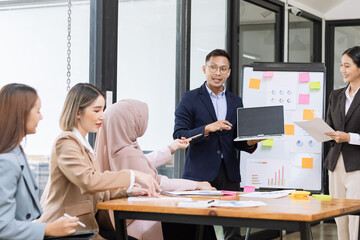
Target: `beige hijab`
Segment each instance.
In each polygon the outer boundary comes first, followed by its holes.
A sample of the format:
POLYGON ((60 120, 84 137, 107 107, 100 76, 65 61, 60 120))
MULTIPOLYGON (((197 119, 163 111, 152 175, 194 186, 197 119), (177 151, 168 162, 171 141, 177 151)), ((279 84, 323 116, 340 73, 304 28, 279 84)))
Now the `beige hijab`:
POLYGON ((131 169, 150 174, 160 183, 160 177, 157 172, 157 171, 148 161, 137 142, 137 138, 143 136, 146 130, 148 122, 148 108, 146 103, 137 100, 129 99, 122 100, 112 105, 106 109, 104 122, 97 135, 95 147, 96 154, 96 158, 99 162, 100 167, 102 171, 108 170, 115 171, 123 169, 131 169))

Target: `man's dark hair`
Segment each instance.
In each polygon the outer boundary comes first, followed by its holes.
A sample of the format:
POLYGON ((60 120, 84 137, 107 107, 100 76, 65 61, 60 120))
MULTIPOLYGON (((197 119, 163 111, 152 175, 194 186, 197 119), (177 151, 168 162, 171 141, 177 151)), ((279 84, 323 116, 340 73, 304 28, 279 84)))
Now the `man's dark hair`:
POLYGON ((230 65, 231 59, 230 55, 224 50, 220 49, 216 49, 212 51, 206 56, 206 60, 205 63, 207 63, 211 57, 213 57, 222 56, 227 58, 229 62, 229 66, 230 65))

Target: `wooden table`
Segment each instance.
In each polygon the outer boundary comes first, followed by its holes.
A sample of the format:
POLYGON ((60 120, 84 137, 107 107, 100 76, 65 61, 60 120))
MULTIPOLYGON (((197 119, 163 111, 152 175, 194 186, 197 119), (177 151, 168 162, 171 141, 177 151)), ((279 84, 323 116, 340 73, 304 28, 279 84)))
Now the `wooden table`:
MULTIPOLYGON (((100 209, 114 210, 116 229, 118 233, 119 239, 127 239, 126 224, 125 219, 133 219, 152 220, 168 222, 186 223, 208 225, 217 225, 239 227, 250 227, 266 229, 296 231, 300 231, 301 239, 306 240, 312 239, 311 224, 321 221, 344 215, 360 215, 360 200, 343 199, 317 200, 310 197, 309 200, 294 200, 289 197, 285 197, 277 199, 249 198, 239 196, 237 200, 249 201, 250 200, 265 202, 267 205, 258 207, 242 208, 226 208, 222 207, 200 208, 177 208, 177 201, 130 202, 126 199, 118 199, 100 203, 96 206, 100 209)), ((219 197, 196 198, 192 197, 193 200, 215 199, 219 197)))

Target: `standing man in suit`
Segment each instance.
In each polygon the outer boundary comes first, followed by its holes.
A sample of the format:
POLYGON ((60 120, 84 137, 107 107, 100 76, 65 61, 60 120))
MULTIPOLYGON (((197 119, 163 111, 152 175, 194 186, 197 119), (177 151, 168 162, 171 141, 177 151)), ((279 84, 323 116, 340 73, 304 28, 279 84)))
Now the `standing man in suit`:
MULTIPOLYGON (((329 171, 329 188, 331 196, 337 198, 341 198, 360 199, 360 189, 359 187, 360 177, 360 95, 359 91, 360 85, 360 46, 355 46, 345 51, 342 56, 340 70, 343 76, 343 81, 348 84, 345 88, 338 89, 331 92, 329 99, 326 122, 336 131, 332 133, 326 133, 333 139, 330 150, 325 160, 324 165, 329 171)), ((343 240, 352 239, 358 239, 359 221, 359 216, 344 216, 335 219, 337 224, 338 235, 338 239, 343 240)))
MULTIPOLYGON (((231 72, 230 65, 230 56, 226 51, 219 49, 215 49, 206 56, 205 64, 202 68, 206 78, 206 82, 199 88, 184 93, 180 102, 175 112, 175 125, 173 135, 174 139, 184 137, 188 138, 200 134, 200 137, 193 139, 190 143, 186 157, 184 169, 182 176, 184 178, 199 181, 206 181, 210 182, 212 186, 222 190, 240 191, 240 170, 239 166, 240 162, 237 156, 236 150, 243 150, 251 153, 256 150, 258 140, 252 140, 241 142, 234 142, 237 132, 237 116, 236 109, 243 106, 241 98, 227 91, 224 85, 231 72)), ((224 227, 224 231, 225 239, 241 239, 239 228, 224 227)))

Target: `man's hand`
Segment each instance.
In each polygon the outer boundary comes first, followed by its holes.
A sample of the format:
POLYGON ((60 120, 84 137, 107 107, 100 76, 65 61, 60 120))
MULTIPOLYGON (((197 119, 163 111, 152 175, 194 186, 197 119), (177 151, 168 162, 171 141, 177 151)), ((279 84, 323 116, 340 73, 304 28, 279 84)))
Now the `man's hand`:
POLYGON ((221 120, 214 122, 205 126, 204 136, 210 133, 211 132, 215 132, 221 130, 231 130, 232 126, 232 125, 229 121, 225 120, 221 120))
POLYGON ((350 142, 350 134, 345 132, 339 131, 335 131, 337 132, 325 132, 324 134, 330 137, 338 143, 346 142, 350 142))
POLYGON ((263 141, 265 139, 256 139, 252 140, 247 140, 247 144, 248 146, 252 146, 259 142, 263 141))

